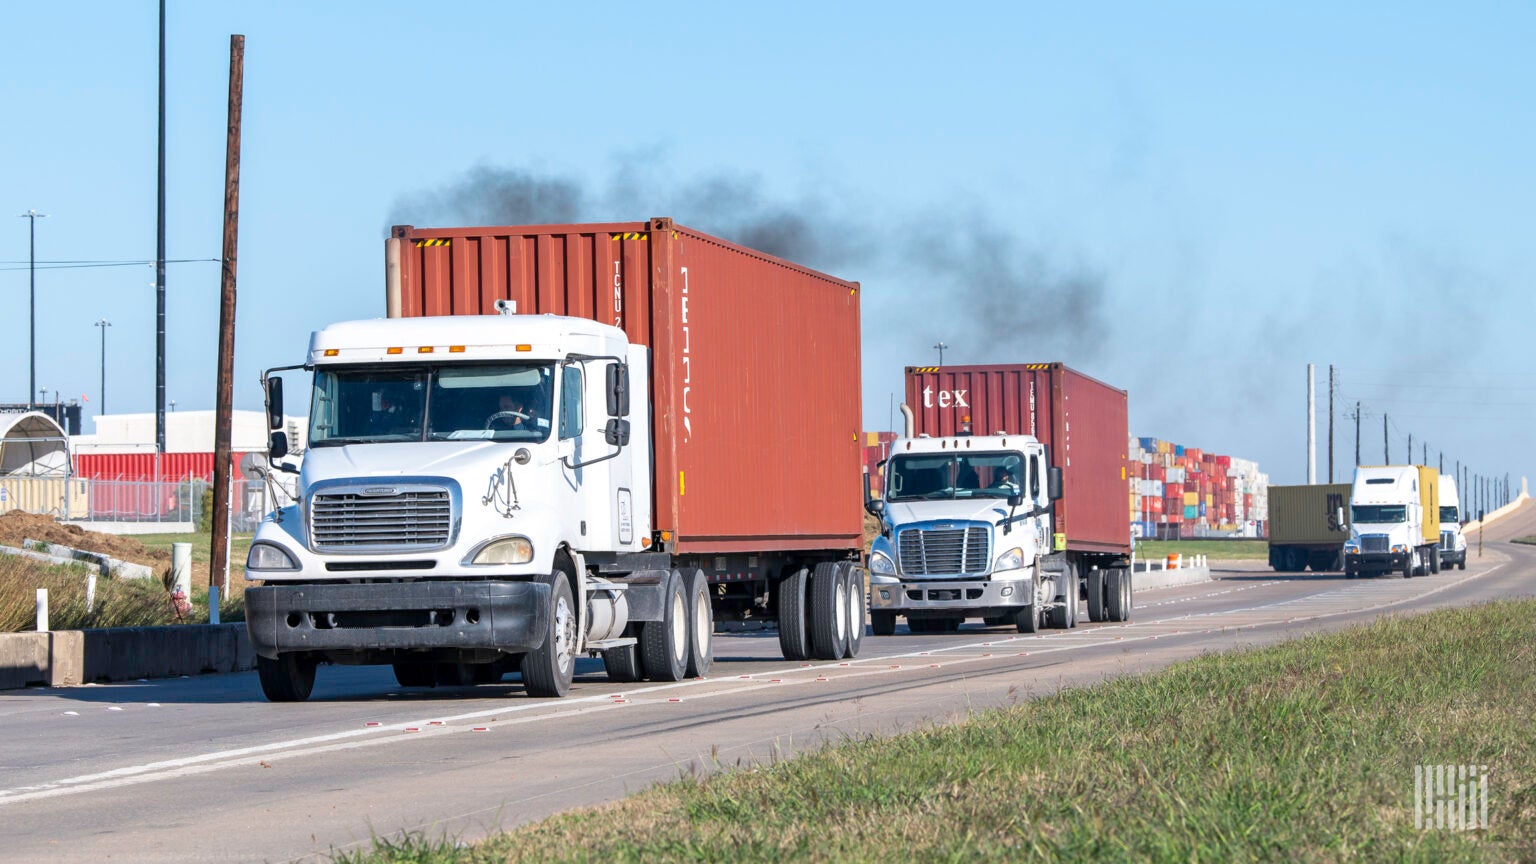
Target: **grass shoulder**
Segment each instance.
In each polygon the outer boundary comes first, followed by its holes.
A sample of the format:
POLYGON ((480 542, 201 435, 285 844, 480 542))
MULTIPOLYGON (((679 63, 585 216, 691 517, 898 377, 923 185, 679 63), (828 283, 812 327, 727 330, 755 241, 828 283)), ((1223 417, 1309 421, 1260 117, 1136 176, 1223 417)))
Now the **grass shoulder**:
POLYGON ((1188 556, 1205 555, 1214 560, 1268 560, 1268 544, 1266 540, 1250 539, 1220 540, 1141 540, 1136 542, 1137 554, 1142 559, 1161 559, 1174 552, 1188 556))
POLYGON ((1530 859, 1536 851, 1536 717, 1526 703, 1536 688, 1536 601, 1507 601, 1404 618, 1243 652, 1207 655, 1153 674, 1124 678, 973 716, 966 721, 891 737, 854 740, 794 759, 660 785, 612 804, 563 814, 468 847, 410 836, 336 859, 351 864, 394 862, 963 860, 1164 861, 1346 860, 1459 861, 1530 859), (1413 779, 1418 764, 1489 765, 1492 830, 1464 833, 1415 830, 1413 779))

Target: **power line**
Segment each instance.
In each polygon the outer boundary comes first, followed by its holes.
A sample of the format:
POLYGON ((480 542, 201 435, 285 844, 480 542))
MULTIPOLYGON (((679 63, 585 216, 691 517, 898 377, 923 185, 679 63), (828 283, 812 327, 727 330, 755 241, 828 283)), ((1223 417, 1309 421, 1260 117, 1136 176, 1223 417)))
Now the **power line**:
MULTIPOLYGON (((38 262, 37 270, 83 269, 112 267, 139 266, 154 266, 156 261, 82 261, 78 262, 38 262)), ((193 263, 218 263, 222 260, 218 258, 208 258, 204 259, 182 259, 166 260, 166 264, 193 263)), ((30 269, 23 264, 19 266, 11 266, 18 262, 0 262, 4 266, 0 266, 0 272, 18 271, 30 269)))

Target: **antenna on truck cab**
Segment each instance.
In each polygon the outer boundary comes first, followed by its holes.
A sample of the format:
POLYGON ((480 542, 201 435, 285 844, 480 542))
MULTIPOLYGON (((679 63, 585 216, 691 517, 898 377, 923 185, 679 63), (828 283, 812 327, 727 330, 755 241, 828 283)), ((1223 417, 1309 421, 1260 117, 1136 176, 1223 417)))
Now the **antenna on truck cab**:
POLYGON ((499 299, 494 302, 494 307, 499 315, 513 315, 517 314, 517 305, 515 300, 509 300, 499 299))

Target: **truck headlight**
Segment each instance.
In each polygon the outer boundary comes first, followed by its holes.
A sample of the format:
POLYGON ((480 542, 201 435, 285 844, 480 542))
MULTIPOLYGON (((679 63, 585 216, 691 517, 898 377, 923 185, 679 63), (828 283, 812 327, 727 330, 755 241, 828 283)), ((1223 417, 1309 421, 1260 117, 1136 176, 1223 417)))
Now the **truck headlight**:
POLYGON ((471 554, 469 564, 474 565, 508 565, 527 564, 533 560, 533 545, 527 537, 513 535, 490 541, 471 554))
POLYGON ((296 571, 300 569, 296 560, 287 551, 276 545, 266 542, 255 542, 250 548, 245 568, 249 571, 296 571))
POLYGON ((876 551, 871 553, 869 561, 869 569, 871 573, 882 575, 896 575, 896 569, 894 563, 890 557, 882 552, 876 551))
POLYGON ((1020 569, 1023 565, 1022 548, 1013 548, 1002 555, 998 557, 994 566, 995 571, 1013 570, 1020 569))

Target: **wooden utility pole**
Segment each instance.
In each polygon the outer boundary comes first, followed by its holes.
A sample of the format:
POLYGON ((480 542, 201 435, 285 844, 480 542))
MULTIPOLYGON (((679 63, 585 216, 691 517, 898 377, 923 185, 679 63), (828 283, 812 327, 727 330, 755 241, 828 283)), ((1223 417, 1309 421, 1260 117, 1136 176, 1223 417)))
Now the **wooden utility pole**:
POLYGON ((1334 481, 1334 427, 1335 409, 1334 405, 1335 383, 1335 367, 1330 363, 1329 370, 1329 400, 1328 423, 1328 481, 1331 485, 1334 481))
POLYGON ((220 597, 226 596, 229 568, 232 477, 232 401, 235 329, 239 186, 244 39, 243 35, 231 35, 230 40, 230 61, 221 284, 216 405, 215 446, 210 586, 216 586, 220 597))

